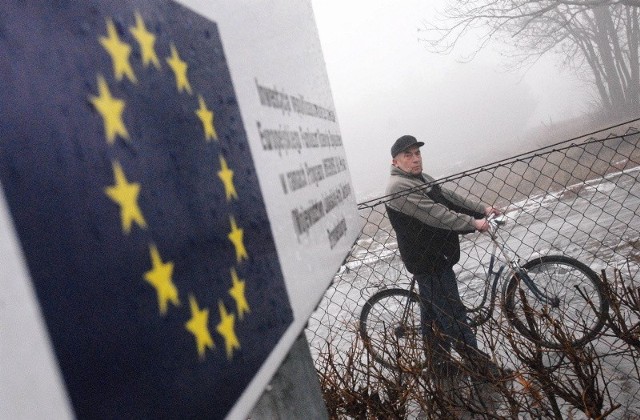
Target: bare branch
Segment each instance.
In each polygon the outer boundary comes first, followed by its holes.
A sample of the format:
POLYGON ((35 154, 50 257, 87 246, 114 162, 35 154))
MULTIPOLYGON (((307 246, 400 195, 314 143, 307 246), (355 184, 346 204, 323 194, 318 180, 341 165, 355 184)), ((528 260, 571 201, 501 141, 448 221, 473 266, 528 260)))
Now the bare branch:
POLYGON ((614 111, 640 103, 640 64, 639 60, 640 36, 638 28, 638 11, 640 0, 490 0, 452 1, 439 18, 440 26, 428 22, 422 32, 425 36, 422 40, 431 52, 450 54, 462 38, 472 33, 478 37, 478 42, 469 59, 473 59, 478 52, 494 41, 499 41, 512 49, 503 54, 513 59, 512 69, 520 69, 535 62, 548 53, 561 53, 577 74, 590 72, 593 86, 599 92, 602 109, 614 111))

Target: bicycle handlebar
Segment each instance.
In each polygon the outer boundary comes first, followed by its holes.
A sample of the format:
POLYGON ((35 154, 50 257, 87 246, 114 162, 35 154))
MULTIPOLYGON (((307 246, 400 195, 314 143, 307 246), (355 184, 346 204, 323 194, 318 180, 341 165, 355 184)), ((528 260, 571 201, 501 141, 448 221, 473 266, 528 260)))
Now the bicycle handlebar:
POLYGON ((505 225, 507 221, 507 217, 503 214, 499 214, 501 215, 491 215, 487 217, 488 222, 497 225, 495 226, 500 226, 505 225))
POLYGON ((487 233, 494 239, 497 232, 498 228, 506 224, 507 222, 507 217, 503 214, 497 215, 493 214, 486 217, 490 227, 487 233))

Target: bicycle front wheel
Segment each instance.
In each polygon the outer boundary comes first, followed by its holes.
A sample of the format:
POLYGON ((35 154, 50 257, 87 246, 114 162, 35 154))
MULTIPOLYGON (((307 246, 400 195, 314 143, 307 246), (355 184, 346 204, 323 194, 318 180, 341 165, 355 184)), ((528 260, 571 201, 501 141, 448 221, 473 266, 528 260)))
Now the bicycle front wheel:
POLYGON ((608 303, 604 296, 601 282, 596 273, 584 264, 570 257, 560 256, 544 256, 528 262, 522 267, 539 291, 540 295, 533 292, 519 276, 518 272, 513 275, 507 287, 505 299, 505 310, 509 320, 519 332, 529 339, 549 348, 560 349, 568 345, 576 347, 582 346, 594 338, 603 327, 608 309, 608 303))
POLYGON ((379 292, 372 296, 365 304, 361 313, 359 329, 360 335, 367 350, 376 361, 387 367, 407 371, 417 368, 421 369, 426 366, 426 359, 420 321, 420 300, 417 294, 405 289, 387 289, 379 292))

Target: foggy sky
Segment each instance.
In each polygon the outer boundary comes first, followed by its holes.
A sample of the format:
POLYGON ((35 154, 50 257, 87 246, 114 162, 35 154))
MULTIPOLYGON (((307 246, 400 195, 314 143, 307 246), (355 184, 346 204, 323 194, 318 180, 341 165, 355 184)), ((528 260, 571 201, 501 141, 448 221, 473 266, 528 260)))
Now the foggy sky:
POLYGON ((584 114, 589 108, 589 89, 569 71, 559 68, 559 57, 550 57, 541 61, 526 72, 506 73, 501 65, 500 46, 496 44, 484 50, 470 63, 461 62, 475 45, 475 39, 468 37, 448 56, 431 53, 417 40, 424 21, 433 18, 436 7, 442 7, 443 0, 362 1, 312 0, 317 25, 354 188, 358 202, 381 195, 387 182, 391 160, 389 149, 395 138, 410 133, 426 143, 423 149, 424 170, 437 178, 497 160, 499 154, 513 155, 506 150, 516 150, 531 128, 554 123, 584 114))

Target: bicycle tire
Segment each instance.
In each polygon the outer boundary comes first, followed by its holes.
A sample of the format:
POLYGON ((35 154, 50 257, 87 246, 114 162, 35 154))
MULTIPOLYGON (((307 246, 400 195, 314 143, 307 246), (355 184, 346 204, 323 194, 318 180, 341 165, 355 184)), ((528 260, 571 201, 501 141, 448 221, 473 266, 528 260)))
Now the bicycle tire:
POLYGON ((359 332, 367 351, 376 361, 389 368, 402 370, 421 369, 426 366, 426 359, 420 321, 420 297, 415 293, 405 289, 394 288, 380 291, 375 294, 365 303, 360 315, 359 332), (405 326, 402 322, 403 313, 408 303, 408 310, 405 326))
POLYGON ((596 273, 587 266, 574 258, 558 255, 541 257, 530 261, 522 266, 538 288, 547 296, 559 298, 558 306, 554 307, 537 299, 529 288, 521 285, 521 280, 516 273, 511 278, 506 288, 504 305, 508 320, 522 334, 530 340, 550 349, 563 349, 567 344, 576 347, 580 347, 595 338, 604 326, 609 306, 600 280, 596 273))

